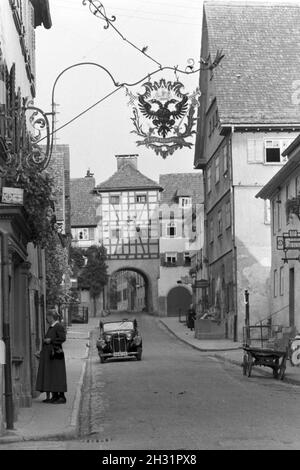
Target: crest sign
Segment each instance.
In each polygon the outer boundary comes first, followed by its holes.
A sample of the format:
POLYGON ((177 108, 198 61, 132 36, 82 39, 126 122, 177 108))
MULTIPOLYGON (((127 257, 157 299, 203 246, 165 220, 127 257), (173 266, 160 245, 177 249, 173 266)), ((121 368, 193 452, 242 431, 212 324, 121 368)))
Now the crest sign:
POLYGON ((132 119, 135 130, 131 131, 143 139, 136 142, 138 146, 143 145, 153 150, 164 158, 168 155, 172 155, 175 151, 184 147, 191 148, 193 143, 186 140, 194 134, 195 134, 194 125, 196 121, 195 112, 199 105, 199 101, 200 93, 199 88, 191 94, 181 92, 184 86, 180 81, 173 82, 163 79, 153 82, 149 81, 143 84, 145 91, 144 93, 135 95, 127 91, 127 95, 131 97, 129 103, 133 108, 133 115, 132 119))

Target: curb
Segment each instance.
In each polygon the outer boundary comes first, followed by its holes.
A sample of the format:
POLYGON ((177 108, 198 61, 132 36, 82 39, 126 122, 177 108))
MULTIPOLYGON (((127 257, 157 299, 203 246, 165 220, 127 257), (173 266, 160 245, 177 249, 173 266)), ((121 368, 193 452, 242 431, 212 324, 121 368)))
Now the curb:
POLYGON ((193 348, 202 352, 215 352, 235 351, 242 350, 242 347, 231 348, 227 348, 219 349, 221 348, 215 349, 216 348, 210 349, 205 349, 191 343, 178 335, 167 325, 162 321, 164 320, 159 319, 159 322, 171 333, 178 339, 185 343, 193 348))
POLYGON ((81 373, 79 381, 77 385, 75 396, 72 413, 70 423, 70 425, 74 427, 74 431, 77 436, 79 429, 79 415, 81 399, 83 385, 86 372, 86 368, 87 362, 89 358, 90 350, 91 334, 91 330, 89 333, 89 342, 87 346, 86 347, 85 355, 83 358, 84 362, 82 366, 81 373))
POLYGON ((56 433, 45 435, 39 436, 35 435, 23 437, 12 434, 18 430, 12 430, 6 431, 7 434, 0 437, 0 450, 1 448, 1 444, 13 443, 18 442, 38 441, 57 440, 73 440, 78 437, 79 425, 79 415, 81 399, 82 390, 86 371, 87 360, 89 359, 90 351, 90 345, 92 330, 89 333, 89 345, 86 346, 85 355, 81 358, 84 362, 81 369, 81 373, 80 378, 77 385, 75 395, 70 421, 69 430, 60 433, 56 433))

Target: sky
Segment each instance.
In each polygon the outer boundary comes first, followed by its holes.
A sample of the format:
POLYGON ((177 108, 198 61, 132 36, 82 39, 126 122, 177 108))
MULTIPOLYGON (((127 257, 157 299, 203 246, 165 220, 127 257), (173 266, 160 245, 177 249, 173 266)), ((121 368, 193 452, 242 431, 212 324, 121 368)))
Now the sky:
MULTIPOLYGON (((35 104, 46 112, 51 111, 51 93, 56 77, 66 68, 79 62, 94 62, 106 68, 117 82, 134 83, 158 69, 158 65, 126 42, 111 27, 104 29, 105 23, 90 12, 88 5, 84 6, 81 0, 49 0, 53 26, 49 31, 42 27, 36 28, 36 61, 37 93, 35 104)), ((148 177, 157 181, 160 174, 180 172, 195 172, 193 165, 195 148, 179 150, 165 159, 145 147, 136 145, 137 136, 133 134, 132 107, 128 106, 128 97, 123 89, 118 91, 75 121, 56 133, 57 144, 70 144, 70 164, 71 178, 85 177, 88 168, 95 176, 97 184, 109 178, 116 170, 116 154, 138 154, 138 169, 148 177)), ((203 0, 102 0, 108 17, 116 16, 114 24, 125 38, 140 48, 148 46, 147 53, 163 66, 178 67, 184 71, 191 58, 199 67, 203 0)), ((91 105, 115 90, 115 86, 107 73, 96 66, 78 66, 64 73, 58 80, 55 89, 55 101, 57 105, 57 127, 61 126, 91 105)), ((178 73, 178 78, 184 85, 184 92, 191 93, 198 87, 199 73, 187 75, 178 73)), ((175 78, 175 71, 161 71, 153 76, 153 81, 164 78, 173 82, 175 78)), ((143 93, 144 89, 140 85, 129 89, 134 93, 143 93)))

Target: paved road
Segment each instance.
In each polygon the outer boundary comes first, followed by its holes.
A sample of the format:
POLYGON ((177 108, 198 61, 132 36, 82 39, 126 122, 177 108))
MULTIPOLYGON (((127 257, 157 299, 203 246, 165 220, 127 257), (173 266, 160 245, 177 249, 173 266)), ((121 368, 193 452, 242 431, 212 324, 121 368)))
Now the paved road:
MULTIPOLYGON (((104 364, 100 364, 95 347, 92 347, 92 354, 89 363, 81 420, 82 437, 76 441, 68 442, 51 442, 39 444, 46 449, 135 449, 153 450, 208 449, 300 449, 300 417, 298 411, 300 388, 254 372, 251 378, 244 377, 239 367, 221 362, 207 353, 202 353, 179 341, 172 335, 154 318, 145 315, 141 317, 140 326, 144 342, 143 360, 139 362, 134 360, 112 360, 104 364)), ((38 448, 38 443, 23 443, 19 448, 38 448)), ((16 450, 19 444, 12 445, 16 450)))

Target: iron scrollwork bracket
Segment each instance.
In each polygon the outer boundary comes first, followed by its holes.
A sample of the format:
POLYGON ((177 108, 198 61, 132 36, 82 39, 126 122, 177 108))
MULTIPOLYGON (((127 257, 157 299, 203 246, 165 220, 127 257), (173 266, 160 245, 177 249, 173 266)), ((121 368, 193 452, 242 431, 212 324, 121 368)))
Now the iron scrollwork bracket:
POLYGON ((48 118, 48 113, 43 112, 40 108, 34 106, 32 100, 25 103, 24 110, 28 127, 30 142, 29 152, 25 156, 25 161, 28 166, 37 166, 41 170, 46 168, 51 157, 50 148, 50 126, 48 118), (42 140, 46 142, 42 149, 38 144, 42 140))
POLYGON ((116 17, 115 16, 111 16, 111 18, 108 18, 106 11, 104 6, 100 0, 83 0, 83 2, 82 2, 84 6, 88 4, 89 4, 89 8, 92 14, 98 18, 106 22, 106 24, 103 29, 107 29, 110 25, 110 23, 115 21, 116 17))

